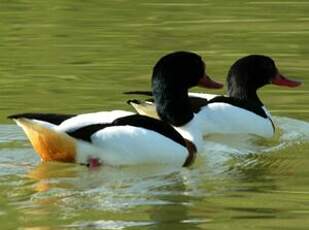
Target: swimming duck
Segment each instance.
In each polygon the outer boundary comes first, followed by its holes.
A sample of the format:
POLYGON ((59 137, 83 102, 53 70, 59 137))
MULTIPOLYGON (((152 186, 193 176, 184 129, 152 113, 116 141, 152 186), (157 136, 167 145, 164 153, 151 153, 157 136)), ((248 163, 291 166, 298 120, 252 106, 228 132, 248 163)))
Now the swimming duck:
MULTIPOLYGON (((103 165, 121 166, 126 165, 151 164, 166 164, 178 166, 190 166, 194 160, 196 152, 202 148, 201 143, 195 143, 194 137, 190 135, 183 136, 174 128, 166 122, 145 116, 126 111, 115 110, 115 111, 91 113, 78 115, 72 114, 62 115, 54 114, 27 113, 12 115, 7 118, 13 119, 25 132, 32 145, 43 161, 52 161, 73 162, 83 164, 92 167, 103 165)), ((168 56, 173 62, 180 65, 176 73, 186 76, 190 76, 190 78, 184 78, 186 82, 182 82, 182 87, 187 88, 198 84, 212 87, 217 86, 215 82, 205 75, 204 63, 199 55, 189 52, 176 52, 168 56)), ((176 124, 186 124, 192 117, 188 116, 176 124)))
MULTIPOLYGON (((157 117, 168 122, 176 127, 191 118, 191 126, 194 122, 196 128, 205 135, 210 134, 251 134, 267 138, 272 137, 275 132, 275 127, 269 112, 259 98, 256 91, 267 84, 272 84, 280 86, 297 87, 302 83, 295 80, 291 80, 283 76, 276 67, 275 63, 270 57, 261 55, 249 55, 238 60, 232 65, 227 75, 228 95, 222 96, 198 93, 188 93, 180 80, 177 72, 169 71, 165 71, 165 67, 160 62, 154 67, 152 78, 152 92, 147 95, 153 95, 153 99, 147 101, 129 100, 128 102, 141 114, 157 117)), ((177 70, 177 65, 173 67, 177 70)), ((187 77, 190 78, 189 72, 187 77)))

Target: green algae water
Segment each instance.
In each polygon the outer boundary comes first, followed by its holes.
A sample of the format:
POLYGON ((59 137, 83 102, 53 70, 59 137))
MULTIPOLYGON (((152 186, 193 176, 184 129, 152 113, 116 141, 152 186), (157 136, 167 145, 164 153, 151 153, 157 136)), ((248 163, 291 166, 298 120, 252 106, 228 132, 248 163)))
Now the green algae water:
MULTIPOLYGON (((309 224, 309 49, 309 2, 304 0, 296 1, 244 1, 208 0, 186 1, 94 0, 90 1, 70 0, 63 1, 15 0, 1 0, 0 5, 0 229, 194 229, 307 229, 309 224), (207 64, 208 72, 214 79, 224 81, 229 66, 239 57, 250 54, 263 54, 272 56, 283 74, 303 81, 304 85, 296 89, 291 89, 268 86, 260 90, 259 95, 274 116, 278 131, 277 136, 270 140, 247 137, 241 141, 223 140, 214 136, 206 140, 206 151, 200 154, 195 165, 189 169, 180 169, 148 166, 115 168, 107 167, 93 170, 77 165, 58 163, 41 163, 21 129, 5 118, 9 114, 21 112, 41 112, 78 113, 117 109, 132 110, 125 102, 128 98, 124 91, 149 89, 152 66, 162 55, 175 50, 190 50, 202 55, 207 64)), ((225 90, 208 92, 222 94, 225 90)))

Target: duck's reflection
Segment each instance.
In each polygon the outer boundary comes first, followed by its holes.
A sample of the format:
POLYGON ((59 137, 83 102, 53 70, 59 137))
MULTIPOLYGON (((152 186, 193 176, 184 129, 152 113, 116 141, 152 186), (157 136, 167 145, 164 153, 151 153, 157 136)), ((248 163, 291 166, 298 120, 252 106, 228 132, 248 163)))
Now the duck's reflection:
POLYGON ((35 191, 40 192, 48 191, 49 189, 57 187, 60 188, 68 188, 73 187, 63 179, 68 178, 73 178, 77 176, 79 167, 78 165, 70 164, 66 163, 50 162, 41 162, 40 164, 30 171, 29 171, 27 176, 32 179, 38 180, 34 187, 35 191))
MULTIPOLYGON (((38 195, 35 200, 38 205, 52 205, 71 215, 82 214, 87 210, 97 214, 90 224, 95 225, 100 225, 115 221, 119 224, 134 223, 138 226, 142 223, 146 225, 148 229, 203 229, 213 222, 220 211, 215 206, 217 194, 236 192, 245 189, 252 191, 252 189, 275 189, 275 181, 269 179, 270 170, 267 158, 249 155, 245 157, 233 158, 227 158, 219 164, 218 162, 211 162, 211 158, 204 157, 204 161, 198 160, 194 168, 189 169, 151 166, 129 167, 100 167, 93 169, 78 165, 61 163, 47 162, 40 164, 27 175, 36 181, 34 188, 38 195), (258 187, 249 181, 262 181, 263 186, 258 187), (216 167, 209 167, 210 163, 216 167)), ((82 218, 74 223, 74 226, 86 224, 90 220, 82 218)))
MULTIPOLYGON (((69 164, 49 162, 45 162, 40 164, 27 175, 31 178, 37 180, 34 189, 42 196, 36 201, 40 205, 55 204, 59 203, 62 208, 76 208, 76 212, 80 212, 82 208, 86 207, 94 212, 101 211, 114 213, 116 212, 126 219, 134 220, 137 223, 148 221, 151 229, 169 229, 173 226, 179 229, 199 229, 198 225, 192 221, 192 215, 190 215, 192 205, 191 201, 196 201, 193 190, 195 181, 190 180, 191 173, 194 173, 194 169, 184 169, 165 167, 153 167, 147 166, 131 168, 99 168, 92 170, 82 166, 69 164), (61 191, 65 191, 65 196, 60 196, 61 191), (60 191, 57 193, 50 191, 60 191), (64 201, 67 205, 62 205, 64 201)), ((117 219, 120 215, 112 216, 117 219)), ((105 219, 106 215, 101 217, 105 219)))

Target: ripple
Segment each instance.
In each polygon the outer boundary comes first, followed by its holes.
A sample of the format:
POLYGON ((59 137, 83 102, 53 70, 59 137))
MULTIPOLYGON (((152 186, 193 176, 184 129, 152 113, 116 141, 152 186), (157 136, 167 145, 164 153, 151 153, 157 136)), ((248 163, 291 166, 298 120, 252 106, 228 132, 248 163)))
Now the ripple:
POLYGON ((124 221, 106 220, 101 220, 97 221, 93 221, 77 222, 70 225, 67 225, 63 227, 76 228, 83 228, 100 229, 104 229, 119 230, 130 227, 142 227, 152 225, 156 223, 151 221, 146 222, 142 221, 124 221))
POLYGON ((23 132, 18 126, 14 125, 2 125, 4 124, 0 125, 0 144, 3 143, 7 143, 15 141, 26 140, 26 138, 23 132))

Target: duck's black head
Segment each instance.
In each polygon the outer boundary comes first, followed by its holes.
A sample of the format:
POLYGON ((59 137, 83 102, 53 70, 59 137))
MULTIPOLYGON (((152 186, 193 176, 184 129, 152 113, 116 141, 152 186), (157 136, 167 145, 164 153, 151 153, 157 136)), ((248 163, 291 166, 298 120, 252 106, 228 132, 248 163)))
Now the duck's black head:
POLYGON ((261 103, 256 95, 256 91, 260 88, 268 84, 274 84, 284 86, 295 87, 300 85, 300 82, 288 79, 280 74, 274 62, 270 57, 261 55, 249 55, 238 60, 232 65, 228 73, 227 79, 228 89, 228 93, 230 97, 235 97, 240 99, 257 101, 261 103))
POLYGON ((182 52, 175 52, 167 55, 161 58, 156 64, 153 69, 152 81, 152 85, 154 88, 158 84, 162 85, 166 87, 174 88, 187 89, 193 86, 197 85, 198 81, 204 76, 205 69, 205 65, 200 56, 194 53, 181 51, 182 52))
POLYGON ((205 64, 200 56, 191 52, 179 51, 168 54, 160 59, 153 68, 152 81, 152 91, 156 104, 158 113, 161 119, 177 126, 184 124, 194 117, 192 110, 188 100, 188 88, 199 85, 210 88, 220 88, 224 85, 211 80, 205 72, 205 64))

